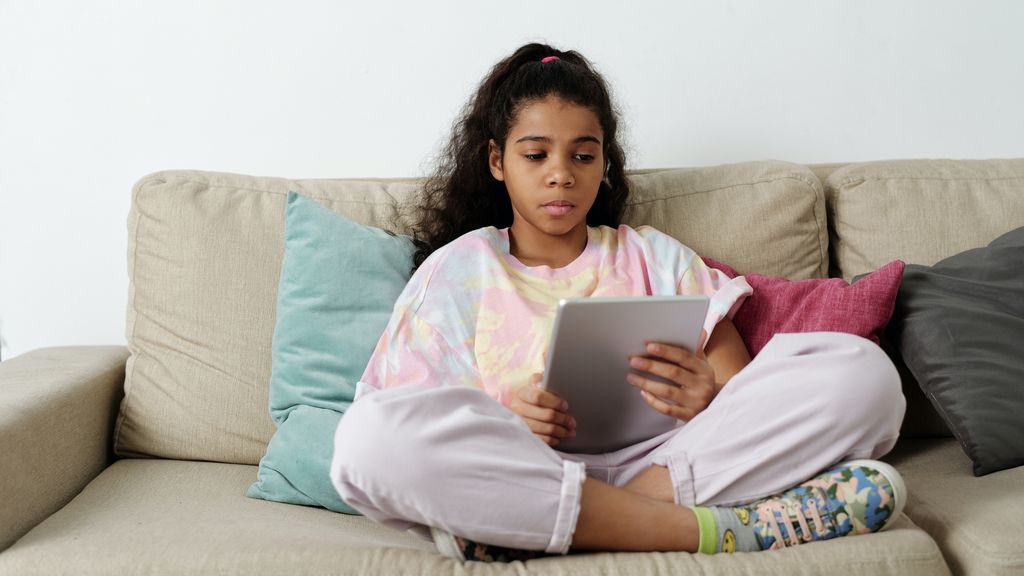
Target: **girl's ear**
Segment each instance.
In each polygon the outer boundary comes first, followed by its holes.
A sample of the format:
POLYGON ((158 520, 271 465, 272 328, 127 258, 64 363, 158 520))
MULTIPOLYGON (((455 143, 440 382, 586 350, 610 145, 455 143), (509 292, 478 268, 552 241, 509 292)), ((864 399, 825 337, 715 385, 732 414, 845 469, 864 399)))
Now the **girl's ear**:
POLYGON ((494 178, 499 181, 504 181, 504 178, 502 164, 502 155, 501 151, 494 140, 490 138, 488 145, 488 161, 490 170, 494 178))

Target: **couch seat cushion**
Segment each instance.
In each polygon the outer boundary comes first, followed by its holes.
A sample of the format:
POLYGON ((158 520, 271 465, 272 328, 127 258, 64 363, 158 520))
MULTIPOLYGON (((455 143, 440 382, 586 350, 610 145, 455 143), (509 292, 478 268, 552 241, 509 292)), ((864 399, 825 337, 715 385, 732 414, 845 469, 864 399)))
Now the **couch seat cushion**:
POLYGON ((1021 537, 1022 519, 1024 515, 1024 466, 1001 471, 981 477, 973 476, 971 462, 954 439, 902 440, 894 452, 887 457, 903 474, 910 496, 905 512, 919 526, 935 538, 953 572, 962 574, 1011 575, 1024 574, 1024 541, 1021 537))
POLYGON ((541 559, 508 565, 460 564, 437 554, 432 545, 408 534, 385 529, 362 517, 345 516, 320 509, 249 499, 243 494, 256 475, 255 466, 164 460, 122 460, 109 467, 73 501, 0 555, 0 575, 69 574, 83 575, 232 574, 464 574, 658 574, 681 573, 718 574, 833 574, 837 566, 847 566, 852 574, 945 574, 947 570, 934 541, 904 516, 886 533, 812 544, 780 552, 709 556, 680 553, 600 553, 541 559))

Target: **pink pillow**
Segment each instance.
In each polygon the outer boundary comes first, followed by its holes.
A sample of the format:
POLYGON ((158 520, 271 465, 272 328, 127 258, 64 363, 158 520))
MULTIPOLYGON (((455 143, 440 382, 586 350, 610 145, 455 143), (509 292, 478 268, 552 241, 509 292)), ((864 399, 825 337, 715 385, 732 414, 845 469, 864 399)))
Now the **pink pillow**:
MULTIPOLYGON (((733 320, 751 355, 756 355, 776 333, 797 333, 819 331, 845 332, 865 337, 877 343, 892 315, 905 264, 899 260, 895 260, 851 284, 837 278, 792 281, 782 278, 750 273, 744 276, 754 290, 737 312, 733 320)), ((703 258, 706 264, 732 277, 738 275, 733 268, 709 258, 703 258)))

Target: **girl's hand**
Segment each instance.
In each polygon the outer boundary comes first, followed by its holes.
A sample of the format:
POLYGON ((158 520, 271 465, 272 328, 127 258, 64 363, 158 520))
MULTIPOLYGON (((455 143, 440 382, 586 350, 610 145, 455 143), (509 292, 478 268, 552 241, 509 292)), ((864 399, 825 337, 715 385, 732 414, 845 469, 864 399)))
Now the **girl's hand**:
POLYGON ((690 420, 705 409, 717 395, 719 388, 716 383, 715 371, 704 355, 703 342, 707 334, 702 332, 701 343, 696 353, 679 347, 660 343, 648 343, 646 349, 649 357, 633 356, 630 360, 631 367, 640 373, 632 373, 627 376, 628 382, 639 389, 650 406, 659 412, 684 421, 690 420), (669 384, 642 376, 643 373, 659 376, 673 383, 669 384))
POLYGON ((530 385, 522 387, 517 391, 510 404, 509 408, 526 422, 535 435, 550 446, 555 446, 564 438, 575 436, 575 421, 567 412, 568 406, 566 401, 552 392, 540 388, 542 373, 536 373, 531 378, 530 385))

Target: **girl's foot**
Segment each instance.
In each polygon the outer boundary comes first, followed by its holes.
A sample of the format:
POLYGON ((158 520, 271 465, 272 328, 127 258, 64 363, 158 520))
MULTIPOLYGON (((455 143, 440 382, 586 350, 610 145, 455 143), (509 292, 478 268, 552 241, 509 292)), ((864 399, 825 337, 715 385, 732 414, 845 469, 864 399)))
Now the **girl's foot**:
POLYGON ((737 507, 696 508, 700 530, 700 552, 709 553, 774 549, 849 535, 871 533, 885 529, 901 512, 906 500, 906 489, 900 474, 890 465, 874 460, 857 460, 839 464, 803 483, 779 494, 737 507))
POLYGON ((522 550, 474 542, 468 539, 454 535, 438 528, 431 528, 432 537, 439 552, 445 556, 461 561, 504 562, 523 561, 550 555, 543 551, 522 550))

